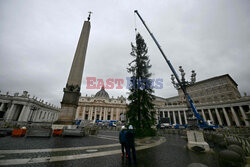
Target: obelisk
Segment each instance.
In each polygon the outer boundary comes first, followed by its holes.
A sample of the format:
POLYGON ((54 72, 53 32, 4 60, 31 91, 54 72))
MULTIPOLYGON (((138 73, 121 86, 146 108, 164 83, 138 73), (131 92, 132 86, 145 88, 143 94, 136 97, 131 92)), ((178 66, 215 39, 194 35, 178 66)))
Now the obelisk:
POLYGON ((59 122, 65 124, 71 124, 74 122, 75 118, 76 111, 78 104, 79 98, 81 94, 80 91, 83 72, 86 54, 90 29, 90 18, 91 12, 89 12, 88 20, 84 22, 80 37, 78 43, 76 51, 74 57, 69 75, 66 86, 63 91, 64 91, 63 100, 62 98, 61 106, 61 110, 59 114, 58 121, 59 122))

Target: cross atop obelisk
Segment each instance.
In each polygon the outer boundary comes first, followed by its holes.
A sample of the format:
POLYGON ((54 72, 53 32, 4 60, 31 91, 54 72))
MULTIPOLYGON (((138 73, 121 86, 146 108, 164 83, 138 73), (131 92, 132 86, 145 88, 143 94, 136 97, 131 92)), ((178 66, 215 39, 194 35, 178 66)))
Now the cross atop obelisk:
POLYGON ((85 60, 88 42, 89 35, 90 31, 90 17, 92 12, 89 12, 88 20, 83 22, 84 23, 80 37, 78 43, 75 54, 70 71, 67 83, 65 88, 64 89, 64 93, 63 98, 61 104, 61 111, 59 115, 58 121, 64 123, 70 124, 70 123, 74 122, 75 118, 76 111, 78 104, 79 98, 81 94, 80 91, 85 60))
POLYGON ((91 14, 94 12, 89 11, 88 14, 89 12, 88 21, 90 21, 91 14))

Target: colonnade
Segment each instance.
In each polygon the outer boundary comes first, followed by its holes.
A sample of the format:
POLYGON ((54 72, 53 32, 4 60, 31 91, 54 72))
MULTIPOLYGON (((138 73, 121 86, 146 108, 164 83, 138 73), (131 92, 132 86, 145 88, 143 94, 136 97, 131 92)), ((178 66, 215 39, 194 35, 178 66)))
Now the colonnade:
MULTIPOLYGON (((212 121, 212 123, 216 125, 227 126, 231 126, 242 127, 244 126, 249 127, 249 122, 245 119, 247 119, 247 114, 245 113, 249 112, 250 106, 249 102, 247 103, 232 104, 214 105, 197 105, 197 110, 204 120, 208 121, 208 120, 212 121)), ((169 117, 170 119, 170 123, 173 124, 187 124, 187 113, 188 109, 185 107, 180 108, 180 106, 176 105, 175 107, 171 106, 167 106, 159 108, 158 111, 158 118, 162 118, 169 117)))
POLYGON ((100 106, 78 106, 77 110, 76 119, 88 120, 92 121, 101 120, 114 120, 121 121, 121 114, 125 114, 125 108, 114 107, 100 106))
POLYGON ((58 119, 58 110, 54 109, 56 110, 49 109, 51 108, 40 107, 36 105, 28 103, 15 101, 12 101, 12 103, 1 101, 0 102, 0 111, 4 113, 2 117, 3 120, 8 121, 15 121, 26 122, 30 121, 35 122, 52 122, 58 119))

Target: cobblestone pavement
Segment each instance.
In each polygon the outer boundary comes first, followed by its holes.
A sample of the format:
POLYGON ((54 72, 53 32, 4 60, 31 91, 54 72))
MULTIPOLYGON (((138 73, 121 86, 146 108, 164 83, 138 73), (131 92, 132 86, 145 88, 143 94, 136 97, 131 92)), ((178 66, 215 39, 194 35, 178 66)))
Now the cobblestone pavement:
MULTIPOLYGON (((47 166, 51 167, 62 166, 73 167, 83 166, 103 167, 110 166, 114 167, 123 166, 128 166, 126 159, 121 158, 120 144, 118 142, 118 132, 114 131, 100 131, 98 136, 92 136, 79 138, 61 137, 53 137, 48 139, 38 138, 16 138, 6 137, 0 138, 0 166, 10 164, 7 166, 18 166, 22 167, 27 166, 41 166, 45 167, 47 166)), ((177 135, 165 135, 166 140, 163 144, 159 143, 154 145, 156 147, 148 147, 140 145, 136 146, 137 154, 137 165, 131 165, 129 166, 150 167, 158 166, 179 167, 186 166, 190 163, 197 162, 205 164, 212 167, 218 167, 217 158, 216 154, 206 153, 202 154, 189 151, 185 148, 186 142, 184 139, 177 135)))
POLYGON ((113 144, 118 142, 116 140, 102 139, 90 136, 84 137, 61 137, 41 138, 37 138, 31 137, 33 138, 19 137, 14 137, 8 136, 6 137, 1 137, 0 140, 0 149, 3 150, 8 149, 6 150, 26 149, 38 149, 53 148, 72 147, 78 147, 85 146, 98 145, 113 144))

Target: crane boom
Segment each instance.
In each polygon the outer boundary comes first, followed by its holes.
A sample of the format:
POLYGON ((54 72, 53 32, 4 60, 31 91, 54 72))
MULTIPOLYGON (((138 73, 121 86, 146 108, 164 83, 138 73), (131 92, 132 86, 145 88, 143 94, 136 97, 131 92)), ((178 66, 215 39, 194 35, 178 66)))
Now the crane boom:
POLYGON ((186 90, 181 83, 180 79, 179 79, 178 75, 175 70, 171 63, 167 58, 161 47, 156 39, 149 29, 144 21, 136 9, 134 12, 135 13, 136 13, 139 18, 142 22, 145 27, 154 41, 164 58, 170 68, 182 90, 190 105, 195 116, 198 120, 199 123, 198 123, 200 127, 209 127, 209 125, 207 123, 200 115, 197 111, 197 110, 190 96, 187 92, 186 90))

